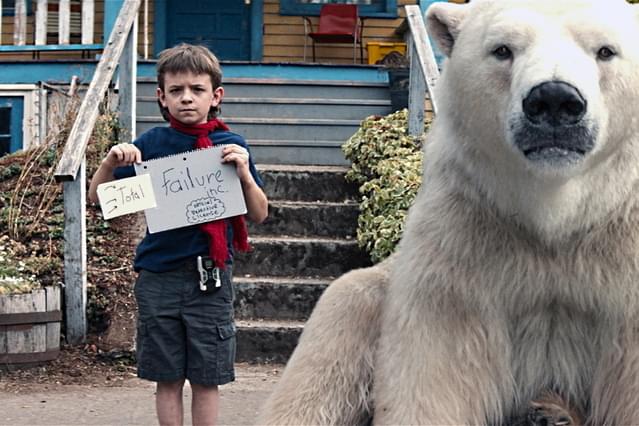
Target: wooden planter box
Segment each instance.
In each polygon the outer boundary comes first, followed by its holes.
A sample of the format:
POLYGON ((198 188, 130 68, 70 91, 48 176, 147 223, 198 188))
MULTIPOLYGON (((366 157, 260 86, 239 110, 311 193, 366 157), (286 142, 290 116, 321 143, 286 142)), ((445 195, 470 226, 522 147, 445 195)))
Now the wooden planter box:
POLYGON ((38 289, 26 294, 0 295, 0 364, 22 364, 35 363, 54 359, 59 355, 60 337, 60 324, 62 317, 60 306, 60 288, 51 286, 43 289, 38 289))

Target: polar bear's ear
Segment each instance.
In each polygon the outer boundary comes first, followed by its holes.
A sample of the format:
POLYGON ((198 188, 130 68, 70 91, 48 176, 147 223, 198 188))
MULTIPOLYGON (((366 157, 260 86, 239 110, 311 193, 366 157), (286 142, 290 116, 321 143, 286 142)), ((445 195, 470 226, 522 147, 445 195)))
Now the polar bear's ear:
POLYGON ((426 16, 428 33, 437 43, 442 52, 449 57, 452 52, 454 44, 459 34, 461 25, 468 13, 469 6, 452 3, 438 2, 433 4, 428 8, 426 16))

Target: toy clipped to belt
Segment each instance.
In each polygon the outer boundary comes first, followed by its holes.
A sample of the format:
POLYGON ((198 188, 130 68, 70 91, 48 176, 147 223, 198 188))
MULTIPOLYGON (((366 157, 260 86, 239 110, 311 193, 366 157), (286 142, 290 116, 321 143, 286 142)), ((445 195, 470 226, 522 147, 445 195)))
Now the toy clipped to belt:
POLYGON ((221 287, 220 269, 216 267, 214 261, 209 257, 198 256, 197 261, 198 271, 200 275, 200 290, 204 292, 211 292, 215 291, 221 287))

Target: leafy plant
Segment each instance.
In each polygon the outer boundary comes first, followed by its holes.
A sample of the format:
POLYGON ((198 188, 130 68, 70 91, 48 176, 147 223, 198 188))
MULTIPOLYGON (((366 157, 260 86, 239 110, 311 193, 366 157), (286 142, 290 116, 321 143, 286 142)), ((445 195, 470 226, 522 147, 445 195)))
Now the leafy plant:
MULTIPOLYGON (((57 118, 49 129, 44 144, 0 158, 0 294, 28 292, 43 285, 60 285, 62 280, 62 251, 64 224, 64 210, 60 184, 54 181, 54 171, 78 110, 79 98, 73 97, 68 99, 64 107, 60 107, 51 113, 57 118)), ((115 112, 106 101, 101 107, 87 152, 87 167, 92 173, 110 146, 118 142, 118 136, 121 132, 115 112)))
MULTIPOLYGON (((421 184, 422 153, 421 149, 422 139, 409 136, 407 129, 407 110, 405 109, 384 117, 372 116, 363 121, 360 128, 342 147, 345 157, 353 163, 345 178, 358 184, 361 197, 357 233, 358 242, 370 255, 374 262, 380 261, 390 255, 401 238, 406 213, 413 201, 421 184)), ((429 127, 426 123, 425 130, 429 127)))

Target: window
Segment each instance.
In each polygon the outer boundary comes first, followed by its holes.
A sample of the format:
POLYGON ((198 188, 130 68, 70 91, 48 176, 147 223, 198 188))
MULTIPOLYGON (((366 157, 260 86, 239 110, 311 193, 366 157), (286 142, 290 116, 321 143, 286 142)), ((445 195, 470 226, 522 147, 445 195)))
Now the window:
POLYGON ((280 15, 287 15, 318 16, 322 5, 328 3, 358 4, 359 8, 359 15, 363 17, 397 18, 397 0, 280 0, 280 15))
POLYGON ((23 144, 23 131, 22 127, 23 115, 23 107, 24 99, 21 97, 0 97, 0 156, 20 150, 23 144))
POLYGON ((11 125, 11 108, 7 107, 0 107, 0 156, 10 153, 11 131, 10 132, 11 125))
MULTIPOLYGON (((2 16, 15 16, 15 6, 16 0, 2 0, 2 16)), ((26 0, 26 11, 27 15, 32 15, 32 0, 26 0)))

